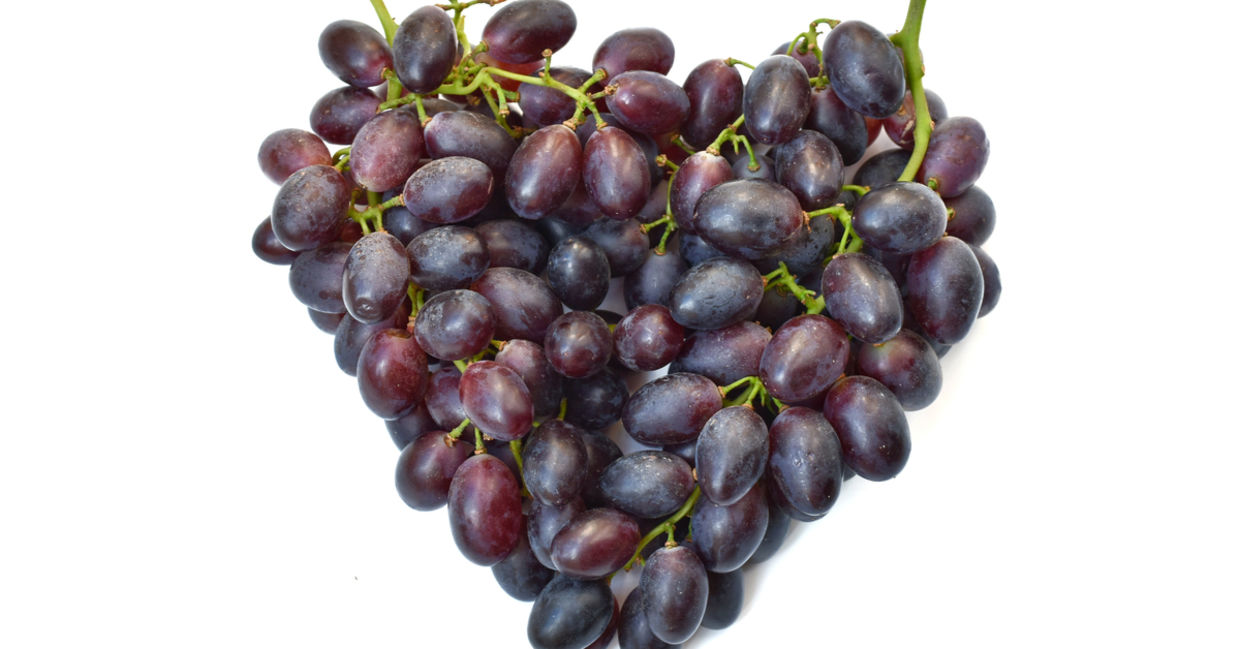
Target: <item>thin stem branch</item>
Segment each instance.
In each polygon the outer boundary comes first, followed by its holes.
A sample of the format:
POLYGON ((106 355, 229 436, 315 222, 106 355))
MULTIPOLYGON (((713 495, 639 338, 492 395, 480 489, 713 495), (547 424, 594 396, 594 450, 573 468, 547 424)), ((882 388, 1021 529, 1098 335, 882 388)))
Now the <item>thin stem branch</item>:
POLYGON ((904 56, 906 80, 913 98, 915 113, 914 148, 910 159, 898 180, 903 181, 913 180, 924 159, 932 125, 922 81, 924 74, 924 66, 919 45, 919 37, 925 4, 925 0, 910 0, 906 21, 900 32, 892 36, 892 42, 902 50, 904 56))

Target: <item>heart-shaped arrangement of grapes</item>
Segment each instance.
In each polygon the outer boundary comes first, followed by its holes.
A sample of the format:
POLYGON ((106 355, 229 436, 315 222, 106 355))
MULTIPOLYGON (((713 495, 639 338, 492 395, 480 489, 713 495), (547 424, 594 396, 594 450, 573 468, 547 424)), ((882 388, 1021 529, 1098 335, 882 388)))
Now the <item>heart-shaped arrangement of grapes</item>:
POLYGON ((987 160, 989 142, 976 119, 948 115, 941 99, 923 89, 919 33, 924 0, 912 0, 903 30, 889 36, 863 22, 820 19, 754 66, 732 58, 704 61, 680 85, 669 78, 673 42, 658 29, 624 29, 601 42, 589 69, 553 65, 554 53, 574 35, 577 17, 562 0, 510 0, 491 13, 477 44, 467 38, 464 17, 479 0, 421 7, 396 24, 381 0, 373 0, 384 33, 357 21, 332 22, 319 37, 320 58, 347 86, 326 93, 311 111, 311 129, 275 131, 260 145, 259 165, 281 188, 251 243, 260 259, 290 266, 290 286, 317 326, 334 334, 336 359, 401 449, 395 481, 402 500, 419 511, 447 506, 455 542, 468 559, 491 568, 501 587, 518 600, 533 601, 527 639, 537 649, 605 648, 616 634, 623 649, 680 645, 701 627, 724 628, 737 618, 742 600, 741 568, 773 556, 793 521, 815 521, 828 513, 846 479, 889 480, 901 471, 911 451, 906 412, 930 405, 943 382, 939 358, 994 306, 1001 290, 996 265, 980 247, 995 226, 993 202, 975 184, 987 160), (613 573, 641 568, 640 582, 620 607, 610 585, 613 573), (622 286, 626 314, 599 308, 622 286), (896 146, 864 159, 882 130, 896 146))

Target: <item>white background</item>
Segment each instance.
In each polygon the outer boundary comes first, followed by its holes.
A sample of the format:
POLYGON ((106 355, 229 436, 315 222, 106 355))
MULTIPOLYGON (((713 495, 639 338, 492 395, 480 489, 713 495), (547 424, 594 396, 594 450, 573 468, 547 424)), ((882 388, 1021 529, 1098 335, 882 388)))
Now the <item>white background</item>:
MULTIPOLYGON (((504 596, 488 570, 465 562, 452 543, 444 513, 415 513, 404 506, 391 485, 397 450, 333 359, 331 337, 316 330, 287 289, 286 269, 257 261, 248 242, 276 191, 254 162, 259 142, 276 128, 305 127, 311 103, 339 83, 319 63, 315 42, 322 27, 339 17, 377 22, 365 0, 193 3, 71 1, 0 9, 0 56, 5 74, 3 183, 6 229, 0 406, 0 647, 522 647, 529 606, 504 596)), ((957 113, 983 122, 993 151, 981 183, 998 205, 998 228, 987 247, 1002 269, 1001 303, 944 362, 947 388, 931 408, 911 415, 915 449, 906 471, 889 483, 850 482, 827 519, 795 529, 780 556, 747 575, 744 615, 731 629, 700 634, 693 647, 951 647, 1236 646, 1238 514, 1235 321, 1235 60, 1225 42, 1239 15, 1225 3, 930 2, 923 24, 926 82, 957 113)), ((698 0, 577 3, 578 34, 557 60, 585 67, 598 41, 618 27, 658 26, 677 42, 676 80, 705 58, 732 56, 756 62, 815 18, 863 19, 887 32, 899 29, 906 9, 897 1, 715 3, 698 0)), ((479 6, 469 24, 475 38, 491 9, 479 6)), ((398 19, 419 5, 390 0, 398 19)))

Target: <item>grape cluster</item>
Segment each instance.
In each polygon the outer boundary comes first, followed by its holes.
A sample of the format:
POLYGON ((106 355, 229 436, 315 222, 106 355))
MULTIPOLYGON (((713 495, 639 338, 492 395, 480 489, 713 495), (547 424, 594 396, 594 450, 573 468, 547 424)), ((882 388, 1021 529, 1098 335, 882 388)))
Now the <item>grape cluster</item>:
POLYGON ((527 639, 537 649, 605 648, 617 633, 622 649, 679 646, 701 627, 724 628, 736 620, 744 596, 740 569, 773 556, 794 521, 814 521, 829 513, 846 479, 888 480, 903 470, 912 446, 905 412, 930 406, 943 384, 939 359, 994 307, 1001 291, 997 267, 981 247, 995 226, 994 205, 975 184, 987 160, 989 142, 976 119, 949 115, 941 99, 921 87, 920 0, 913 0, 905 28, 890 37, 864 22, 820 19, 755 66, 730 58, 705 61, 680 84, 669 78, 674 44, 658 29, 624 29, 601 42, 589 69, 551 65, 576 30, 575 12, 562 0, 511 0, 492 13, 477 44, 468 41, 462 20, 472 0, 414 10, 398 25, 376 1, 384 31, 347 19, 328 25, 318 40, 321 59, 346 85, 325 94, 311 109, 310 128, 275 131, 259 146, 260 167, 280 187, 269 215, 253 234, 253 251, 265 261, 289 265, 290 286, 317 326, 335 336, 335 357, 397 444, 396 491, 413 510, 447 507, 454 540, 468 560, 491 567, 500 586, 518 600, 533 601, 527 639), (620 605, 610 586, 611 575, 641 566, 640 583, 620 605), (626 314, 601 309, 613 286, 622 285, 626 314), (621 428, 638 450, 625 454, 607 431, 621 428), (883 130, 894 145, 862 160, 883 130))

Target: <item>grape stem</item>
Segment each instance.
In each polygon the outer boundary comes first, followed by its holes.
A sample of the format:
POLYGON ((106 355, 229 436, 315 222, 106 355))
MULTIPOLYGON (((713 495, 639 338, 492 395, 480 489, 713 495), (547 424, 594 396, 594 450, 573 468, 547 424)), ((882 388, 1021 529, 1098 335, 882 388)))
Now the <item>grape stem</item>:
POLYGON ((522 455, 523 444, 521 439, 515 439, 509 442, 509 447, 512 453, 518 469, 518 477, 521 483, 522 493, 523 497, 529 497, 530 495, 525 484, 524 475, 524 463, 522 455))
POLYGON ((841 191, 849 191, 855 193, 858 197, 863 196, 869 192, 871 188, 865 186, 846 184, 841 187, 841 191))
POLYGON ((728 385, 719 388, 725 406, 746 406, 752 408, 755 398, 763 406, 781 410, 785 407, 783 403, 771 396, 758 376, 748 376, 728 385), (745 387, 746 391, 738 399, 728 399, 727 394, 741 387, 745 387))
POLYGON ((914 150, 898 181, 913 181, 924 159, 930 134, 933 127, 923 86, 924 66, 919 45, 919 38, 925 0, 910 0, 905 24, 901 30, 891 37, 891 41, 902 50, 904 57, 906 79, 913 99, 915 110, 914 150))
POLYGON ((695 486, 693 490, 683 505, 673 514, 647 533, 639 542, 633 555, 621 570, 630 571, 636 562, 645 565, 645 561, 640 554, 648 544, 658 537, 666 534, 668 538, 667 546, 675 546, 674 535, 676 523, 691 513, 701 496, 701 490, 699 486, 695 486))
POLYGON ((777 269, 763 276, 766 291, 776 287, 781 287, 789 292, 806 307, 806 314, 820 314, 825 308, 825 298, 813 291, 800 286, 796 281, 796 277, 791 274, 785 263, 781 261, 777 269))
POLYGON ((395 34, 398 27, 391 14, 386 8, 384 0, 371 0, 371 4, 376 12, 383 27, 385 37, 389 45, 393 43, 395 34))

